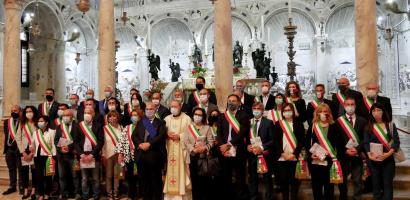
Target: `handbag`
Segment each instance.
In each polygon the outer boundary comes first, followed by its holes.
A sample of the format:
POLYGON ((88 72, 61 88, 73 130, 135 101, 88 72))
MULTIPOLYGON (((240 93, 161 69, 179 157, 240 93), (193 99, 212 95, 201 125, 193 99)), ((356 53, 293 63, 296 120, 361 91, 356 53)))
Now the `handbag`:
POLYGON ((221 166, 218 157, 214 156, 210 153, 206 153, 208 154, 202 155, 198 158, 197 164, 198 170, 198 175, 201 176, 206 176, 210 177, 213 176, 217 176, 220 174, 221 168, 221 166))
MULTIPOLYGON (((394 159, 396 163, 399 163, 405 161, 406 159, 405 155, 401 148, 399 147, 393 154, 394 159)), ((393 125, 391 121, 389 124, 390 133, 393 139, 393 125)))

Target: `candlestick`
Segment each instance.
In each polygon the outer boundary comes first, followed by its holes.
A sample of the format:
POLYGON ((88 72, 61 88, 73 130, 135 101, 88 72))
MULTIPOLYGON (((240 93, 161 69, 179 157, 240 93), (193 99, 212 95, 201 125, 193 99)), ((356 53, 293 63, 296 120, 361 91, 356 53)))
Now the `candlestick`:
POLYGON ((264 17, 262 14, 261 19, 261 30, 260 35, 262 41, 264 34, 264 17))
POLYGON ((292 10, 291 3, 292 0, 289 0, 288 3, 288 17, 289 19, 292 18, 291 13, 291 8, 292 10))

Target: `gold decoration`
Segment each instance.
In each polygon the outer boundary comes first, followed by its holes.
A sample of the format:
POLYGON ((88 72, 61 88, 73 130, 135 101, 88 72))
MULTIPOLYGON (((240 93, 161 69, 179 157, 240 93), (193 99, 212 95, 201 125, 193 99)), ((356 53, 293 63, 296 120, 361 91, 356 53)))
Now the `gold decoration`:
POLYGON ((79 0, 78 5, 77 3, 77 8, 82 12, 84 13, 88 11, 89 11, 90 7, 90 5, 89 0, 79 0))

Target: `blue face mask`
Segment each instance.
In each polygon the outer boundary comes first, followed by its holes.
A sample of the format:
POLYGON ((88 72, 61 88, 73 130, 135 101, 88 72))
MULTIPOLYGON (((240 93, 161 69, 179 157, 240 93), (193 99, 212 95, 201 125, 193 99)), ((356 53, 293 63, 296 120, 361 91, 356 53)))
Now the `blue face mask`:
POLYGON ((138 116, 132 116, 131 118, 131 122, 134 124, 136 124, 139 120, 138 116))

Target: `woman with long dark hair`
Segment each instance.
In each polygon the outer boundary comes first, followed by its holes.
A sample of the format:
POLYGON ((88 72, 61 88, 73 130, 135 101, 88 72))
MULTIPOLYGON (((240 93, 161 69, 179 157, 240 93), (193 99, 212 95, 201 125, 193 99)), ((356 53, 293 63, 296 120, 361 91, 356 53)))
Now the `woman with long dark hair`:
POLYGON ((364 136, 364 146, 369 159, 370 160, 369 165, 372 175, 373 189, 373 198, 377 200, 388 200, 393 199, 393 180, 395 172, 395 163, 393 154, 400 148, 400 143, 397 129, 394 123, 391 123, 385 108, 381 103, 374 103, 370 110, 370 114, 368 130, 364 136))
POLYGON ((286 103, 289 103, 294 105, 295 109, 296 120, 302 122, 306 121, 306 103, 302 96, 301 90, 299 84, 295 81, 289 81, 287 84, 285 89, 286 93, 286 100, 285 98, 286 103))

